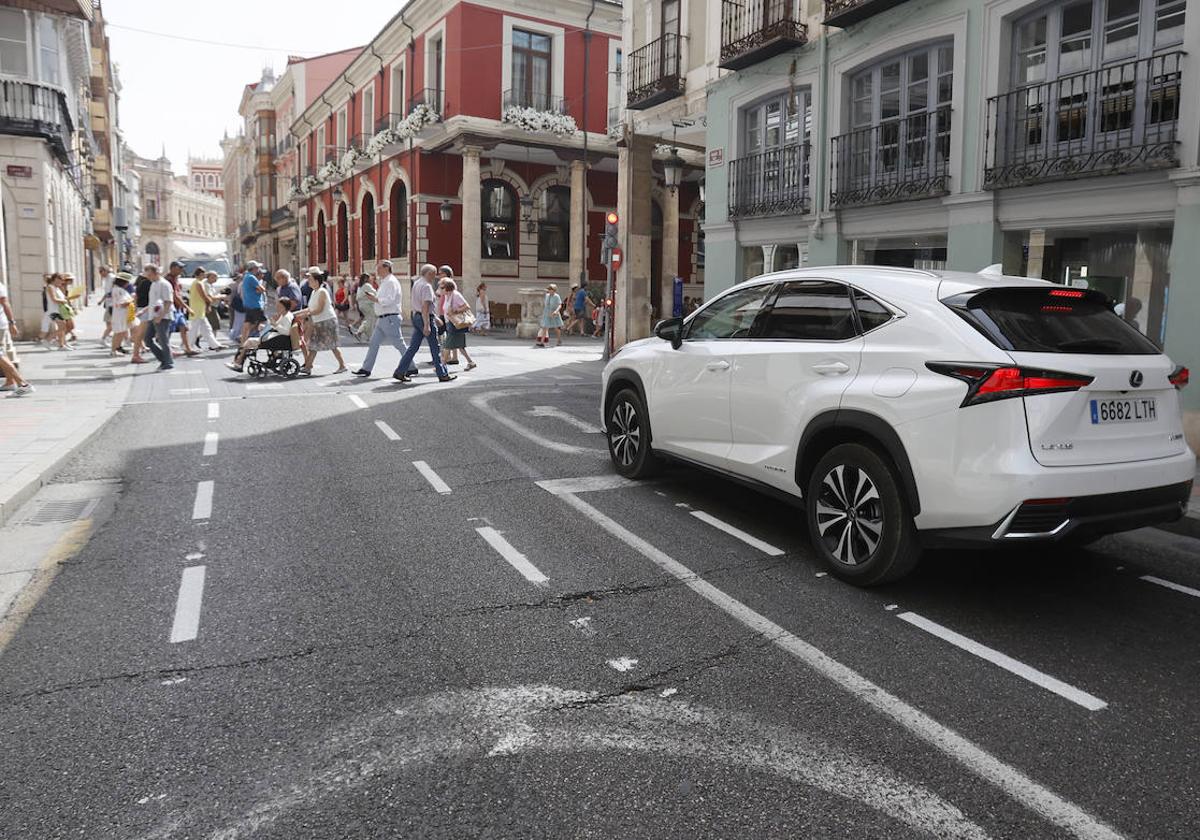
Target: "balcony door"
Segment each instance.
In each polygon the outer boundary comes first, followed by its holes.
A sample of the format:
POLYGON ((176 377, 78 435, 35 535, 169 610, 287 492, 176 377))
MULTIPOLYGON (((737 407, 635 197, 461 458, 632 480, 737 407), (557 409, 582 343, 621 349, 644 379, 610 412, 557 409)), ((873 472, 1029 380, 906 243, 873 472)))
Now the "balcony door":
POLYGON ((681 7, 680 0, 663 0, 660 30, 660 72, 656 75, 660 78, 679 75, 679 55, 680 11, 681 7))
POLYGON ((753 208, 761 208, 762 213, 799 208, 807 191, 809 177, 807 149, 811 130, 812 111, 810 93, 806 89, 774 96, 743 109, 741 116, 741 143, 732 198, 741 215, 754 214, 753 208))
POLYGON ((516 105, 544 111, 551 111, 551 96, 552 38, 548 35, 513 28, 512 35, 512 102, 516 105))

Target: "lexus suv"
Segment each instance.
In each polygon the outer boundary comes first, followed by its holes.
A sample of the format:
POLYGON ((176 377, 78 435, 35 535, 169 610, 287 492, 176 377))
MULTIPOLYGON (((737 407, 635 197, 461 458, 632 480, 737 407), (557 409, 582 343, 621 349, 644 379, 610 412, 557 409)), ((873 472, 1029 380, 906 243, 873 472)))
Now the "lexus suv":
POLYGON ((1116 314, 1100 292, 1001 275, 997 266, 976 273, 855 266, 804 269, 766 275, 733 287, 685 319, 662 320, 652 337, 626 344, 603 373, 602 420, 614 469, 626 478, 646 478, 666 459, 684 461, 803 503, 812 545, 833 574, 861 586, 893 581, 913 569, 924 546, 1007 546, 1054 542, 1080 546, 1106 534, 1180 518, 1186 507, 1197 463, 1184 438, 1178 390, 1189 380, 1154 344, 1116 314))

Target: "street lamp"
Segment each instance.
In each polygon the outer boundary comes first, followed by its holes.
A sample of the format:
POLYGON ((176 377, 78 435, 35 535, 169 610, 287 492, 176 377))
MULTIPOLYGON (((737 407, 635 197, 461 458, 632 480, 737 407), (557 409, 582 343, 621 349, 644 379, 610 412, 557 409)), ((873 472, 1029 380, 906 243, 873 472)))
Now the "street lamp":
POLYGON ((335 203, 340 202, 344 199, 345 195, 342 189, 340 184, 334 186, 332 193, 332 197, 335 203))
POLYGON ((533 200, 532 196, 527 194, 521 197, 519 201, 522 209, 522 216, 525 220, 527 233, 533 234, 537 232, 538 226, 537 210, 533 200))
POLYGON ((452 218, 452 205, 448 202, 444 201, 440 203, 439 210, 439 215, 442 222, 447 223, 451 222, 452 218))
POLYGON ((672 147, 670 155, 664 163, 664 176, 665 184, 672 193, 675 193, 681 181, 684 167, 684 161, 679 157, 677 148, 672 147))
POLYGON ((698 187, 699 199, 701 204, 705 203, 706 189, 705 191, 706 180, 702 177, 699 183, 698 187))

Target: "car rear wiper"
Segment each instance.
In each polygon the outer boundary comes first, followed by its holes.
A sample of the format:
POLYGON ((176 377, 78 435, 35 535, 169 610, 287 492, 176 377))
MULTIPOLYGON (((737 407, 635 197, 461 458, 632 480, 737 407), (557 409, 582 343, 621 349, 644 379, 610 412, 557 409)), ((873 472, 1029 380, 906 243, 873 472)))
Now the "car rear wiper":
POLYGON ((1073 351, 1071 350, 1079 351, 1096 350, 1100 351, 1120 349, 1122 343, 1113 339, 1091 338, 1086 339, 1080 339, 1062 342, 1056 345, 1058 350, 1073 351))

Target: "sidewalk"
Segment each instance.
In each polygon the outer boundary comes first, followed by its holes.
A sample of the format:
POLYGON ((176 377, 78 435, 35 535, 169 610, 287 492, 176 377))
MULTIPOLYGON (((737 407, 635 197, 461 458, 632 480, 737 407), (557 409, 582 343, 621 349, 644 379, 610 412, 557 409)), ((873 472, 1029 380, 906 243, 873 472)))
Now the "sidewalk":
POLYGON ((78 342, 74 351, 52 351, 29 341, 18 342, 21 374, 37 390, 25 398, 0 398, 0 524, 4 523, 18 508, 52 478, 71 455, 90 440, 124 404, 134 377, 139 371, 133 365, 110 366, 108 351, 99 347, 99 337, 103 331, 102 312, 99 306, 89 306, 77 319, 78 342))

